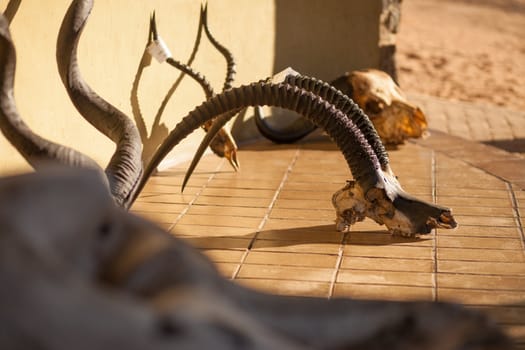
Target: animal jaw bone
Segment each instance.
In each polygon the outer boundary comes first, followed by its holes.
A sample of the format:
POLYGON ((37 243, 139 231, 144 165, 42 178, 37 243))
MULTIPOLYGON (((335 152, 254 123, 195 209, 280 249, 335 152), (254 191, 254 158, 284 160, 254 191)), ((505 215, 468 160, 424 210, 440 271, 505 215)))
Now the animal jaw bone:
POLYGON ((367 216, 379 224, 385 224, 392 235, 399 235, 409 237, 419 234, 425 234, 430 233, 432 229, 437 228, 453 229, 457 226, 449 208, 427 203, 411 196, 404 191, 394 177, 385 175, 390 180, 385 182, 385 188, 374 188, 365 193, 358 183, 350 181, 340 190, 335 193, 332 198, 332 203, 336 211, 336 227, 338 231, 350 232, 350 227, 357 222, 363 221, 367 216))
POLYGON ((93 172, 68 168, 44 171, 0 180, 0 291, 6 298, 0 298, 0 325, 3 331, 0 341, 0 348, 107 349, 123 346, 127 349, 213 348, 218 349, 297 349, 374 348, 435 350, 461 349, 469 345, 481 350, 510 348, 508 339, 483 316, 455 305, 441 303, 377 301, 276 296, 247 289, 221 277, 211 262, 195 249, 153 225, 114 206, 109 194, 93 172))

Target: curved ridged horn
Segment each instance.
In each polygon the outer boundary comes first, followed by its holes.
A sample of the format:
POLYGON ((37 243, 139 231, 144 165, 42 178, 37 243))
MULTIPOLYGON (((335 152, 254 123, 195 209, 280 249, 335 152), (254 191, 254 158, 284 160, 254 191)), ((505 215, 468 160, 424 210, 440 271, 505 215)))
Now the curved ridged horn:
POLYGON ((305 137, 318 128, 308 120, 304 118, 300 118, 295 121, 289 126, 281 130, 278 130, 270 126, 265 120, 261 106, 255 106, 254 111, 254 120, 257 128, 261 135, 275 143, 284 144, 294 143, 305 137))
MULTIPOLYGON (((351 118, 354 123, 360 128, 368 142, 372 147, 378 158, 383 171, 386 171, 392 174, 389 164, 388 155, 372 123, 368 117, 351 98, 348 97, 345 92, 340 91, 331 85, 318 79, 301 75, 292 69, 288 68, 265 81, 284 82, 296 86, 311 92, 332 104, 338 109, 351 118)), ((317 126, 305 118, 300 118, 295 122, 293 127, 284 131, 275 130, 266 124, 262 115, 262 109, 259 105, 254 107, 254 117, 258 130, 266 137, 272 141, 278 143, 289 143, 294 142, 304 137, 317 128, 317 126)), ((186 174, 182 187, 183 190, 193 171, 208 145, 211 141, 219 129, 229 121, 234 114, 229 118, 225 117, 216 120, 201 143, 186 174)))
POLYGON ((0 15, 0 82, 1 86, 0 101, 0 128, 7 139, 18 151, 33 168, 38 169, 42 164, 47 162, 51 163, 53 162, 69 166, 92 168, 102 171, 96 162, 87 156, 71 148, 58 144, 54 143, 35 134, 24 122, 17 111, 13 88, 16 66, 16 51, 9 30, 9 23, 3 15, 0 15))
MULTIPOLYGON (((163 146, 158 148, 145 172, 139 190, 159 163, 175 145, 205 121, 234 110, 250 106, 263 105, 285 108, 303 115, 325 131, 335 142, 342 152, 355 180, 334 195, 332 201, 336 209, 338 229, 346 230, 354 223, 368 217, 381 224, 385 224, 392 233, 404 235, 413 235, 417 233, 429 234, 434 227, 453 228, 457 226, 450 209, 419 200, 405 193, 391 171, 383 171, 377 156, 361 131, 350 118, 330 103, 308 91, 285 83, 277 84, 261 82, 232 89, 214 97, 197 108, 184 118, 167 138, 163 146)), ((355 109, 355 113, 362 113, 361 109, 355 109)))
MULTIPOLYGON (((218 130, 213 133, 215 137, 208 141, 206 145, 209 145, 212 150, 218 157, 226 157, 236 172, 240 167, 237 157, 237 145, 231 133, 222 125, 218 130)), ((166 62, 170 65, 188 75, 196 81, 202 88, 205 94, 207 100, 215 94, 211 85, 205 76, 195 70, 188 65, 176 60, 172 57, 167 57, 166 62)), ((150 19, 150 27, 153 40, 159 40, 155 16, 154 13, 150 19)), ((207 133, 213 124, 213 119, 203 124, 202 127, 207 133)), ((201 15, 202 17, 202 7, 201 9, 201 15)), ((201 24, 203 19, 201 18, 201 24)), ((233 74, 231 76, 233 80, 233 74)), ((199 26, 200 31, 201 26, 199 26)))
POLYGON ((199 106, 185 117, 168 136, 165 143, 157 149, 144 173, 140 189, 161 161, 175 145, 206 121, 226 113, 251 106, 264 105, 279 107, 292 110, 308 118, 325 130, 341 149, 354 176, 364 188, 369 189, 375 186, 380 181, 380 165, 375 154, 358 128, 346 116, 322 99, 302 89, 286 84, 275 84, 260 82, 231 89, 213 97, 199 106))
POLYGON ((232 53, 225 47, 216 40, 211 33, 208 26, 208 20, 207 16, 208 12, 207 7, 207 3, 201 5, 201 20, 205 33, 209 40, 212 45, 222 54, 226 61, 227 67, 227 71, 223 87, 223 91, 230 89, 232 86, 236 72, 236 66, 234 58, 232 53))
POLYGON ((130 118, 96 94, 88 85, 81 75, 78 63, 77 50, 80 37, 93 5, 93 0, 75 0, 71 4, 62 22, 57 42, 57 52, 56 56, 59 72, 63 83, 73 104, 82 116, 97 129, 113 141, 116 145, 116 149, 105 170, 110 186, 111 192, 117 204, 126 208, 130 205, 130 201, 142 174, 142 164, 141 157, 142 147, 140 135, 136 126, 130 118))
MULTIPOLYGON (((311 92, 321 97, 326 100, 344 113, 353 118, 354 123, 360 128, 377 155, 384 170, 388 167, 388 155, 381 140, 368 116, 364 112, 356 113, 353 111, 361 108, 349 97, 350 91, 342 91, 337 88, 341 86, 338 78, 330 83, 311 77, 305 76, 298 74, 288 74, 284 80, 288 84, 296 86, 311 92)), ((287 130, 277 130, 271 127, 265 122, 260 108, 256 108, 254 116, 256 125, 261 134, 272 141, 278 143, 292 143, 304 137, 317 128, 307 121, 298 120, 291 132, 287 130)))
MULTIPOLYGON (((186 171, 184 179, 181 188, 181 192, 183 192, 188 181, 201 158, 209 144, 211 144, 218 135, 218 133, 223 126, 236 115, 242 111, 242 109, 237 109, 230 112, 221 115, 215 118, 206 133, 204 137, 194 155, 191 163, 186 171)), ((235 157, 235 161, 238 165, 238 161, 235 157)), ((177 143, 181 141, 179 140, 177 143)))
POLYGON ((384 146, 373 124, 369 118, 353 100, 345 93, 339 90, 330 83, 311 77, 295 74, 288 74, 283 82, 290 84, 311 92, 320 97, 326 100, 351 118, 354 123, 358 126, 373 149, 377 156, 382 166, 383 170, 387 170, 389 162, 388 155, 384 146))

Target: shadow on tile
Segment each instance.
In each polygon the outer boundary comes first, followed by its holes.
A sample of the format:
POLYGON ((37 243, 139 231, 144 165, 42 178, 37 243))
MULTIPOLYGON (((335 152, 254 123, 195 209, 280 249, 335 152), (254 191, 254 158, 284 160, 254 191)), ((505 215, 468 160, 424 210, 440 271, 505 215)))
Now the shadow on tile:
MULTIPOLYGON (((335 231, 333 224, 329 225, 321 225, 305 227, 281 228, 262 231, 258 233, 256 240, 249 245, 248 248, 265 246, 263 248, 281 247, 292 246, 302 244, 323 244, 339 246, 343 240, 346 245, 377 246, 407 244, 430 243, 432 239, 432 235, 424 238, 417 237, 411 238, 407 238, 390 235, 387 231, 354 231, 345 234, 335 231), (255 245, 255 241, 259 243, 255 245)), ((251 240, 254 234, 250 233, 245 235, 227 236, 229 235, 213 236, 184 237, 186 241, 195 246, 200 247, 212 245, 214 240, 219 242, 228 239, 228 249, 246 249, 246 240, 251 240), (236 240, 239 245, 234 245, 236 240), (235 238, 235 240, 229 240, 229 238, 235 238)))
POLYGON ((505 140, 500 140, 488 141, 482 142, 485 144, 496 147, 500 149, 502 149, 508 152, 519 153, 525 153, 525 139, 523 138, 517 138, 519 139, 505 140))

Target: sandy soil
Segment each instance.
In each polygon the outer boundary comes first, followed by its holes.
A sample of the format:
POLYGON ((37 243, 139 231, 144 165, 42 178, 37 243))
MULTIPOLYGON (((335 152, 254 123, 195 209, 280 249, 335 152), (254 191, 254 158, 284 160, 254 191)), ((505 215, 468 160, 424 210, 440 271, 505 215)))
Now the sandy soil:
POLYGON ((517 110, 525 110, 525 0, 403 0, 402 5, 402 15, 397 42, 397 62, 400 86, 406 91, 426 94, 456 100, 489 103, 517 110))

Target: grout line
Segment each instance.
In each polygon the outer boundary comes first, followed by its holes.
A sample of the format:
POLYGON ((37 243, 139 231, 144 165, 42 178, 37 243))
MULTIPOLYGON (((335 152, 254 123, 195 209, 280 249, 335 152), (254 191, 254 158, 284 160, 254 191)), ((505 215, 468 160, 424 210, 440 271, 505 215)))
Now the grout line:
POLYGON ((245 261, 249 252, 250 251, 258 236, 258 235, 262 230, 268 220, 271 213, 279 195, 281 192, 299 156, 300 152, 300 148, 297 149, 284 174, 282 179, 271 200, 263 217, 256 230, 256 231, 247 247, 244 252, 237 267, 233 271, 231 279, 236 279, 240 271, 241 267, 245 261))
POLYGON ((521 216, 519 210, 519 205, 517 200, 511 183, 510 183, 506 181, 505 182, 512 205, 512 209, 513 211, 514 217, 519 235, 520 241, 523 249, 525 250, 525 234, 522 223, 521 216))
POLYGON ((328 294, 328 299, 332 299, 338 275, 342 262, 346 238, 349 233, 348 231, 345 232, 343 232, 341 242, 339 248, 338 254, 334 268, 334 272, 331 279, 328 294))
MULTIPOLYGON (((437 235, 438 231, 436 227, 433 232, 434 234, 432 245, 433 269, 431 276, 432 276, 432 297, 433 301, 438 301, 438 287, 437 276, 438 272, 437 251, 437 235)), ((436 160, 435 153, 432 149, 431 154, 431 172, 432 194, 432 199, 434 203, 437 203, 437 181, 436 160)))
POLYGON ((191 208, 196 201, 207 187, 211 181, 212 181, 223 166, 225 159, 223 158, 219 163, 218 165, 210 175, 207 180, 201 187, 184 209, 181 211, 174 221, 168 228, 168 232, 170 232, 191 208))

